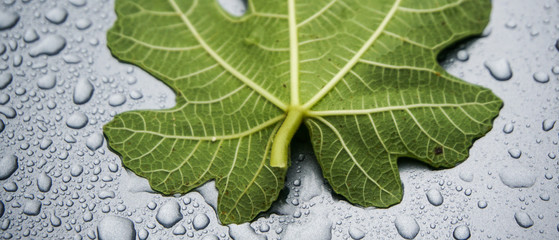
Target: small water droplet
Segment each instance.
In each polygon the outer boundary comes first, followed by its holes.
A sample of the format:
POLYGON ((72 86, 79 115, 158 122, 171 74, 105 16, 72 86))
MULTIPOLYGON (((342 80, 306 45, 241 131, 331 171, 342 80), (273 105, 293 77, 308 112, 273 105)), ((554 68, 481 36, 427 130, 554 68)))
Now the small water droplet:
POLYGON ((463 50, 460 50, 458 51, 456 56, 458 60, 463 61, 467 61, 469 58, 469 53, 468 55, 467 51, 463 50))
POLYGON ((533 74, 533 78, 536 82, 543 83, 547 83, 549 80, 549 75, 547 73, 541 72, 537 72, 533 74))
POLYGON ((506 22, 505 25, 507 28, 512 29, 516 28, 517 24, 515 21, 511 20, 510 20, 506 22))
POLYGON ((486 201, 481 200, 477 202, 479 203, 477 204, 480 209, 482 209, 486 208, 488 204, 487 203, 486 201))
POLYGON ((70 64, 76 64, 81 62, 81 58, 80 58, 76 55, 65 55, 62 57, 65 63, 70 64))
POLYGON ((514 125, 511 123, 506 123, 503 128, 503 132, 506 134, 508 134, 512 133, 514 129, 514 125))
POLYGON ((484 63, 485 67, 489 70, 490 73, 496 80, 503 81, 509 80, 512 76, 513 74, 509 63, 506 59, 502 58, 499 59, 491 61, 487 61, 484 63))
POLYGON ((23 213, 27 215, 34 216, 38 215, 40 213, 42 204, 39 200, 25 200, 23 209, 23 213))
POLYGON ((142 228, 138 233, 138 238, 141 240, 146 240, 148 238, 149 234, 149 232, 145 229, 142 228))
POLYGON ((83 113, 79 112, 76 112, 69 116, 66 122, 66 125, 71 128, 76 129, 80 129, 86 126, 89 120, 87 116, 83 113))
POLYGON ((554 126, 556 122, 556 120, 549 119, 545 119, 542 123, 542 129, 545 131, 550 131, 554 126))
POLYGON ((523 212, 516 212, 514 215, 514 217, 518 225, 524 228, 528 228, 532 226, 533 226, 534 223, 530 216, 527 213, 523 212))
POLYGON ((76 28, 80 30, 84 30, 90 27, 92 23, 91 20, 84 18, 80 19, 78 19, 75 24, 76 28))
POLYGON ((143 96, 143 95, 140 91, 136 90, 134 90, 130 92, 129 95, 131 99, 137 100, 142 98, 143 96))
POLYGON ((513 149, 509 149, 508 152, 511 157, 516 159, 520 158, 521 154, 522 154, 521 150, 520 150, 516 148, 511 148, 513 149))
POLYGON ((549 201, 550 199, 550 195, 547 193, 541 193, 539 196, 541 200, 545 201, 549 201))
POLYGON ((56 24, 60 24, 64 22, 66 19, 68 15, 68 13, 66 9, 60 7, 56 7, 56 8, 51 9, 45 14, 45 18, 52 23, 56 24))
POLYGON ((474 177, 474 175, 471 171, 465 170, 464 170, 459 173, 459 178, 464 181, 467 182, 472 182, 474 177))
POLYGON ((83 171, 83 167, 81 165, 77 164, 78 165, 73 165, 70 170, 70 174, 74 177, 78 177, 83 171))
POLYGON ((69 2, 73 5, 77 7, 81 7, 86 5, 87 1, 85 0, 69 0, 69 2))

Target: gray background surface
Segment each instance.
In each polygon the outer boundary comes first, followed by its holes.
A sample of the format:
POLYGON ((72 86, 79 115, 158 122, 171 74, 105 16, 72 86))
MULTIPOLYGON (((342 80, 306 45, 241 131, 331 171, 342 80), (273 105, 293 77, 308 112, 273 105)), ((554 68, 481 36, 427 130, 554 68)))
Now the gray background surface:
MULTIPOLYGON (((119 216, 130 220, 138 236, 153 239, 228 239, 232 237, 239 239, 351 239, 361 235, 366 239, 403 239, 395 226, 396 219, 409 221, 399 226, 413 232, 416 222, 419 229, 416 239, 452 239, 455 228, 466 225, 474 239, 559 239, 559 182, 558 178, 559 124, 548 131, 542 129, 543 121, 550 123, 559 119, 559 51, 556 46, 559 36, 559 0, 495 0, 490 23, 484 37, 465 42, 449 52, 443 63, 449 72, 465 80, 492 89, 505 103, 490 132, 474 144, 468 160, 452 169, 435 170, 411 161, 400 162, 400 171, 405 190, 402 203, 386 209, 364 208, 352 205, 334 195, 322 177, 308 144, 300 143, 293 147, 293 164, 288 174, 285 193, 270 210, 250 224, 221 226, 213 208, 216 197, 211 182, 198 191, 175 197, 167 197, 152 192, 145 181, 122 168, 120 160, 105 144, 94 152, 86 146, 87 138, 102 132, 102 126, 117 113, 134 109, 170 108, 174 103, 174 95, 167 87, 137 67, 121 63, 112 57, 106 46, 105 33, 115 19, 112 1, 77 1, 3 0, 0 4, 0 12, 17 12, 20 17, 16 25, 10 29, 0 31, 0 44, 7 48, 0 56, 0 75, 11 73, 14 80, 5 88, 0 90, 2 97, 9 96, 9 100, 0 106, 0 119, 6 126, 0 133, 0 159, 17 156, 18 169, 7 179, 0 181, 0 200, 4 206, 4 212, 0 219, 0 237, 19 239, 96 239, 104 229, 98 225, 109 216, 119 216), (57 34, 66 38, 66 46, 58 55, 31 57, 29 51, 48 36, 57 34), (182 220, 170 228, 163 227, 155 218, 162 207, 172 201, 179 203, 182 220), (497 81, 483 65, 500 58, 508 60, 514 75, 509 81, 497 81), (83 105, 73 104, 72 95, 78 79, 89 79, 95 89, 91 100, 83 105), (67 127, 66 122, 75 111, 86 114, 89 120, 87 126, 78 130, 67 127), (57 25, 44 17, 54 6, 68 10, 67 19, 57 25), (37 80, 48 74, 56 75, 56 86, 51 89, 39 89, 37 80), (439 207, 428 202, 426 193, 431 190, 439 191, 445 200, 439 207), (209 226, 198 230, 193 227, 193 220, 202 213, 210 219, 209 226), (532 187, 512 188, 505 184, 507 176, 520 183, 536 179, 532 187), (118 93, 126 97, 126 104, 114 107, 109 104, 109 99, 118 93), (527 213, 534 225, 526 228, 520 226, 515 217, 527 213), (38 182, 44 181, 44 174, 53 181, 51 188, 45 192, 39 191, 38 182), (40 37, 36 42, 24 42, 24 34, 34 29, 40 37), (534 81, 533 73, 544 72, 551 79, 545 83, 534 81), (23 213, 32 203, 40 203, 41 207, 37 215, 23 213), (455 57, 460 49, 469 55, 469 60, 461 61, 455 57), (92 26, 79 30, 75 24, 89 20, 92 26), (83 166, 83 172, 76 177, 70 173, 77 166, 83 166), (143 98, 133 100, 129 95, 134 91, 142 92, 143 98), (17 111, 12 119, 4 113, 10 109, 17 111), (69 56, 78 57, 79 63, 69 63, 69 56), (505 126, 514 128, 509 134, 504 131, 505 126), (515 151, 521 151, 520 158, 513 157, 515 151)), ((243 5, 233 0, 218 0, 235 14, 243 13, 243 5)), ((123 233, 131 232, 131 227, 114 225, 112 231, 123 233)), ((0 169, 6 169, 10 165, 2 159, 0 169)))

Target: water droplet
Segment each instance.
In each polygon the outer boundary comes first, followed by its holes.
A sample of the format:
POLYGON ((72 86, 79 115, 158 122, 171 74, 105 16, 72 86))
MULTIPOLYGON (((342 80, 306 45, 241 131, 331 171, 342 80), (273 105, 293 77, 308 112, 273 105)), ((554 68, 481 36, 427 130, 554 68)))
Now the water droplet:
POLYGON ((134 90, 130 92, 129 95, 131 99, 137 100, 142 98, 143 96, 143 95, 140 91, 136 90, 134 90))
POLYGON ((180 225, 179 225, 173 230, 173 234, 176 235, 184 235, 186 232, 186 228, 184 226, 180 225))
POLYGON ((91 134, 86 141, 86 145, 90 150, 94 151, 101 147, 104 141, 104 138, 102 134, 100 133, 95 133, 91 134))
POLYGON ((134 223, 130 220, 126 218, 115 216, 107 216, 102 220, 97 227, 97 233, 100 240, 115 240, 119 239, 126 240, 134 240, 136 236, 136 232, 134 227, 134 223))
POLYGON ((465 240, 470 238, 470 229, 465 225, 460 225, 455 228, 453 232, 453 237, 458 240, 465 240))
POLYGON ((18 166, 18 158, 14 155, 7 155, 9 156, 4 156, 0 161, 0 180, 4 180, 8 178, 17 170, 18 166))
POLYGON ((547 193, 541 193, 539 196, 541 200, 545 201, 549 201, 550 199, 550 195, 547 193))
POLYGON ((8 94, 4 93, 0 93, 0 105, 3 105, 9 102, 10 98, 10 96, 8 94))
POLYGON ((229 234, 232 239, 237 240, 251 239, 254 240, 261 240, 268 239, 264 236, 260 235, 255 232, 249 224, 249 223, 238 224, 231 224, 227 227, 229 227, 229 234))
POLYGON ((356 227, 352 226, 350 226, 348 232, 350 236, 353 240, 359 240, 363 238, 364 238, 366 233, 362 230, 356 227))
POLYGON ((542 129, 545 131, 550 131, 554 126, 556 122, 556 120, 548 119, 547 119, 542 122, 542 129))
POLYGON ((439 191, 435 189, 430 189, 426 194, 428 200, 432 205, 436 206, 440 206, 443 202, 444 199, 442 195, 439 191))
POLYGON ((50 222, 52 226, 57 227, 61 225, 61 219, 53 212, 50 217, 50 222))
POLYGON ((80 176, 83 171, 83 167, 80 165, 73 165, 70 170, 70 174, 74 177, 80 176))
POLYGON ((508 152, 511 157, 516 159, 520 158, 520 157, 522 153, 519 149, 513 148, 511 149, 509 149, 508 152))
POLYGON ((506 22, 505 25, 507 28, 512 29, 516 28, 517 24, 515 21, 511 20, 510 20, 506 22))
POLYGON ((12 82, 13 76, 11 73, 5 73, 1 75, 0 76, 0 89, 4 89, 6 87, 12 82))
POLYGON ((110 106, 115 107, 120 106, 126 102, 126 97, 122 94, 114 94, 109 98, 109 102, 108 100, 110 106))
POLYGON ((62 51, 66 45, 66 39, 59 35, 48 35, 48 36, 39 41, 38 43, 29 50, 29 55, 32 57, 36 57, 42 55, 55 55, 62 51))
POLYGON ((0 114, 2 114, 6 116, 6 117, 11 119, 16 117, 16 112, 14 108, 6 106, 0 106, 0 114))
POLYGON ((0 30, 4 30, 12 28, 18 21, 20 17, 17 13, 13 12, 0 11, 0 30))
POLYGON ((91 20, 84 18, 80 19, 78 19, 75 24, 76 28, 80 30, 84 30, 90 27, 92 23, 91 20))
POLYGON ((463 61, 467 61, 469 58, 469 54, 464 50, 460 50, 458 51, 456 56, 458 60, 463 61))
POLYGON ((27 29, 24 34, 23 38, 26 43, 31 43, 39 39, 39 35, 37 34, 36 30, 32 29, 27 29))
POLYGON ((5 211, 5 207, 3 202, 1 200, 0 203, 0 218, 2 217, 5 211))
POLYGON ((173 226, 183 218, 183 216, 180 210, 180 207, 177 201, 173 200, 170 200, 161 206, 158 211, 156 215, 156 219, 160 224, 166 228, 169 228, 173 226))
POLYGON ((528 228, 532 226, 533 226, 534 223, 530 216, 527 213, 523 212, 516 212, 514 216, 515 219, 518 225, 524 228, 528 228))
POLYGON ((514 129, 514 125, 511 123, 506 123, 503 128, 503 132, 506 134, 508 134, 512 133, 514 129))
POLYGON ((209 217, 205 214, 201 213, 203 214, 200 214, 196 215, 192 223, 195 230, 200 230, 206 228, 210 222, 210 221, 209 217))
POLYGON ((474 177, 474 174, 470 171, 464 170, 459 173, 459 178, 464 181, 467 182, 472 182, 474 177))
POLYGON ((44 172, 40 174, 37 179, 37 184, 39 191, 44 192, 48 192, 50 189, 52 185, 52 179, 44 172))
POLYGON ((115 193, 114 191, 110 191, 109 189, 109 191, 105 190, 106 191, 100 191, 98 195, 100 199, 106 199, 111 198, 111 199, 115 197, 115 193))
POLYGON ((420 230, 420 228, 417 222, 413 217, 406 215, 401 215, 396 218, 395 222, 395 226, 398 232, 403 238, 408 239, 413 239, 416 237, 420 230))
POLYGON ((536 82, 543 83, 547 83, 549 80, 549 75, 547 73, 541 72, 537 72, 533 74, 533 78, 536 82))
POLYGON ((0 119, 0 133, 2 133, 5 128, 5 126, 4 122, 0 119))
POLYGON ((86 5, 87 1, 86 3, 86 0, 69 0, 69 2, 73 5, 77 7, 81 7, 86 5))
POLYGON ((148 238, 149 234, 149 232, 145 229, 141 229, 138 233, 138 238, 141 240, 146 240, 148 238))
POLYGON ((38 79, 40 80, 37 81, 37 85, 40 89, 49 90, 47 89, 52 89, 56 84, 56 75, 52 74, 48 74, 38 79))
POLYGON ((70 64, 76 64, 81 62, 81 59, 76 55, 65 55, 62 57, 65 63, 70 64))
POLYGON ((213 235, 207 235, 203 237, 202 240, 219 240, 219 238, 217 236, 213 235))
POLYGON ((84 104, 88 102, 91 98, 93 94, 94 90, 94 86, 86 79, 79 79, 74 89, 73 96, 73 100, 75 104, 84 104))
POLYGON ((25 200, 23 209, 23 213, 27 215, 34 216, 38 215, 40 212, 42 204, 39 200, 25 200))
POLYGON ((484 63, 485 67, 489 70, 490 73, 496 80, 503 81, 509 80, 512 76, 512 71, 509 63, 506 59, 502 58, 499 59, 491 61, 487 61, 484 63))
POLYGON ((71 128, 76 129, 80 129, 86 126, 89 120, 87 116, 83 113, 79 112, 76 112, 69 116, 66 122, 66 125, 71 128))
POLYGON ((8 192, 13 192, 17 191, 18 187, 16 183, 14 182, 7 182, 9 183, 4 184, 3 188, 8 192))
POLYGON ((533 186, 535 183, 537 177, 532 174, 529 169, 522 167, 504 167, 499 174, 501 181, 507 186, 513 188, 527 188, 533 186))
POLYGON ((50 10, 45 14, 45 18, 52 23, 56 24, 60 24, 64 22, 66 19, 68 15, 68 13, 66 9, 59 7, 57 7, 50 10))
POLYGON ((553 74, 558 75, 559 75, 559 66, 555 66, 551 68, 553 69, 551 70, 553 74))

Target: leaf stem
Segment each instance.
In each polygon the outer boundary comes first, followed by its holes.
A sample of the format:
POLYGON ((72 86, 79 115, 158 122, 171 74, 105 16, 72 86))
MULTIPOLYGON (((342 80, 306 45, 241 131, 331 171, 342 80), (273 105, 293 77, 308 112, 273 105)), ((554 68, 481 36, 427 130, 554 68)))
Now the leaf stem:
POLYGON ((306 111, 299 106, 290 106, 287 112, 287 116, 275 136, 272 146, 271 156, 270 163, 272 167, 286 168, 289 150, 289 145, 291 140, 301 124, 306 111))

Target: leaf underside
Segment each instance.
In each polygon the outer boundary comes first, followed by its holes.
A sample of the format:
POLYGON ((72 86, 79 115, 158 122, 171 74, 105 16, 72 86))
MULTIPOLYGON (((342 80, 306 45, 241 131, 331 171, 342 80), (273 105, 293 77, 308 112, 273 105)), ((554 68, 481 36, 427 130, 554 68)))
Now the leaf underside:
POLYGON ((488 0, 315 0, 311 1, 275 0, 248 1, 248 11, 243 17, 234 17, 225 12, 215 0, 116 0, 117 21, 107 34, 109 48, 118 59, 139 66, 172 88, 176 94, 176 106, 171 109, 132 111, 119 114, 103 128, 110 147, 122 156, 123 164, 137 174, 148 179, 153 189, 165 194, 185 193, 213 179, 219 192, 218 215, 223 224, 251 221, 259 212, 268 209, 283 187, 286 169, 270 166, 270 159, 274 137, 281 131, 295 131, 299 125, 282 126, 287 115, 296 112, 302 114, 304 123, 309 129, 314 150, 324 175, 335 192, 362 206, 388 207, 401 201, 403 195, 397 164, 398 157, 411 157, 434 167, 451 167, 466 159, 472 142, 488 131, 503 102, 489 90, 460 80, 448 74, 437 64, 436 57, 441 50, 460 39, 481 33, 487 23, 491 6, 488 0))

